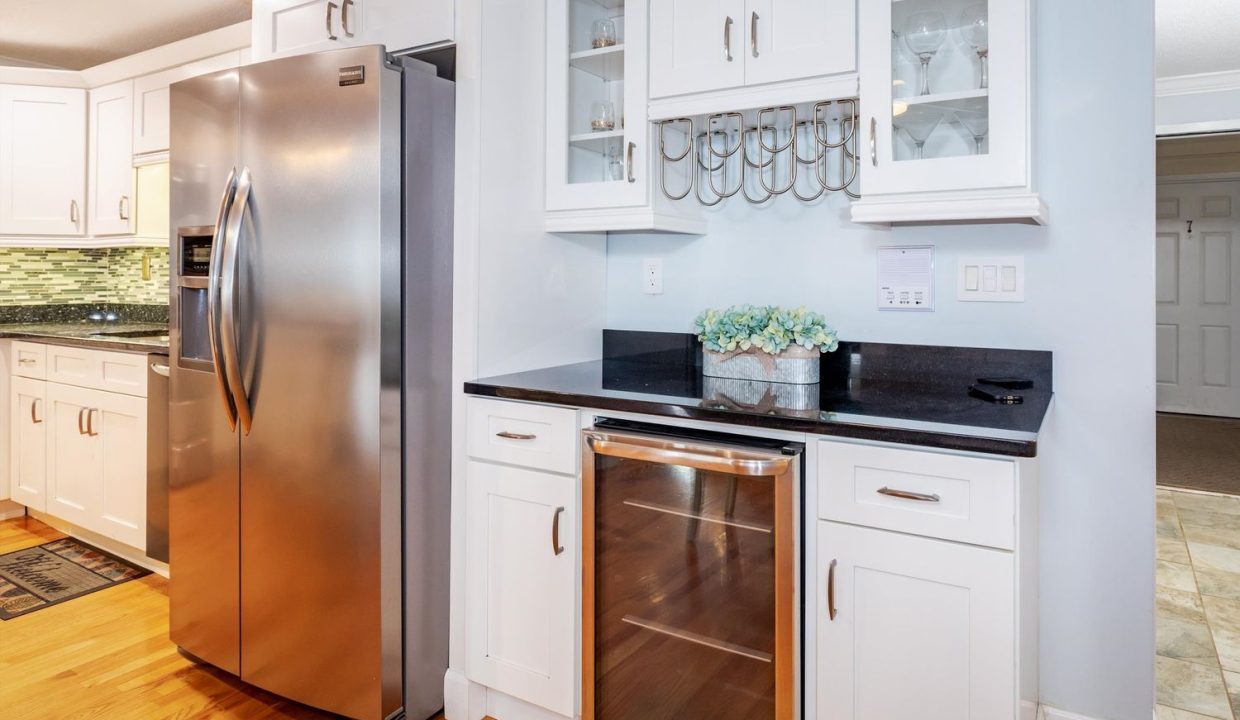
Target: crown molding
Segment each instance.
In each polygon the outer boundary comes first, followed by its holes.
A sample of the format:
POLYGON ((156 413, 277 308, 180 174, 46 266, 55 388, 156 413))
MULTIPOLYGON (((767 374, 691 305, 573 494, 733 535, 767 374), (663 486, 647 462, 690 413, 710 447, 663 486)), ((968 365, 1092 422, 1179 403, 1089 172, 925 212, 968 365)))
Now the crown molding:
POLYGON ((1155 83, 1156 96, 1168 96, 1236 90, 1240 90, 1240 70, 1214 72, 1156 78, 1155 83))

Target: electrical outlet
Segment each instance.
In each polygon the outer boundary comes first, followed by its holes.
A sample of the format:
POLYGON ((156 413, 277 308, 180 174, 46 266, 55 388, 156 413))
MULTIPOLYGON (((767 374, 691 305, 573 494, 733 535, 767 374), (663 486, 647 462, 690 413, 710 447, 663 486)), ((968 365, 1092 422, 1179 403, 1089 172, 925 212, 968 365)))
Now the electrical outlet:
POLYGON ((662 260, 658 258, 649 258, 642 261, 642 292, 645 294, 651 294, 655 295, 663 293, 663 269, 662 260))

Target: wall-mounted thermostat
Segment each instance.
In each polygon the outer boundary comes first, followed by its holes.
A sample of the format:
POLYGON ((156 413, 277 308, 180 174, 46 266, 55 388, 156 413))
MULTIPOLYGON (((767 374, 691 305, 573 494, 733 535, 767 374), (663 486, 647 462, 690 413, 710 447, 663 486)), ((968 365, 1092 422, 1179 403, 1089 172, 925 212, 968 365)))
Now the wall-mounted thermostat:
POLYGON ((906 310, 929 311, 934 310, 934 246, 888 246, 878 248, 878 309, 883 310, 906 310))

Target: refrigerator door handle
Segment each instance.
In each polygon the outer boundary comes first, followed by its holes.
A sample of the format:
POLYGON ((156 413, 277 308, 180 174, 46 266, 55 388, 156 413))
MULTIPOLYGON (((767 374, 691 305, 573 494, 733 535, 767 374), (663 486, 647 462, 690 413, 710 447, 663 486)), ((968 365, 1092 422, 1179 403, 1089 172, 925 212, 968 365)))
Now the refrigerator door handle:
POLYGON ((220 318, 221 347, 224 360, 224 371, 238 423, 245 434, 249 434, 252 422, 251 407, 245 391, 240 364, 240 355, 237 345, 236 307, 238 290, 239 248, 241 231, 252 185, 250 170, 244 166, 237 180, 235 198, 229 210, 225 230, 225 249, 221 270, 221 303, 223 311, 220 318))
POLYGON ((208 272, 207 325, 212 363, 217 385, 223 401, 230 430, 236 430, 237 419, 231 391, 224 370, 224 357, 222 348, 220 328, 220 301, 223 259, 226 243, 225 227, 235 195, 237 174, 235 166, 229 173, 221 198, 216 221, 208 272))

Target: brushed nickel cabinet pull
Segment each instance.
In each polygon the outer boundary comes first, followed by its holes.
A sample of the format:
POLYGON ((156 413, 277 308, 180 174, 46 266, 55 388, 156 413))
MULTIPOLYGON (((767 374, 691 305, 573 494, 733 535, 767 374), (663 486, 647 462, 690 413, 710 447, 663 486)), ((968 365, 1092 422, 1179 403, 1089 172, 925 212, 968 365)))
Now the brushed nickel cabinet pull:
POLYGON ((121 197, 118 203, 118 214, 120 220, 129 220, 128 207, 128 196, 121 196, 121 197))
POLYGON ((37 361, 32 358, 23 358, 19 360, 19 364, 25 366, 35 365, 37 361))
POLYGON ((924 502, 938 503, 941 499, 939 495, 935 494, 928 494, 881 487, 877 492, 884 495, 899 498, 924 502))
POLYGON ((79 220, 78 204, 76 200, 71 200, 70 205, 70 219, 72 223, 77 224, 79 220))
POLYGON ((759 16, 757 12, 755 11, 751 13, 751 26, 750 30, 751 48, 752 56, 755 58, 759 57, 758 42, 757 36, 759 16))
POLYGON ((635 183, 636 179, 634 174, 634 170, 633 166, 636 143, 632 142, 628 142, 626 166, 627 168, 627 181, 630 183, 635 183))
POLYGON ((725 61, 732 62, 733 58, 731 50, 731 28, 734 20, 729 16, 727 16, 724 25, 724 53, 725 61))
POLYGON ((870 126, 870 136, 869 141, 872 164, 875 168, 878 164, 876 146, 876 135, 877 129, 876 120, 872 115, 870 126))
POLYGON ((514 440, 519 440, 524 441, 536 439, 537 435, 533 434, 518 433, 507 431, 503 431, 496 433, 497 437, 514 440))
POLYGON ((96 436, 100 433, 95 432, 93 428, 93 422, 94 414, 99 410, 96 408, 89 408, 86 413, 86 434, 89 436, 96 436))
POLYGON ((339 6, 334 2, 328 2, 326 10, 326 23, 327 39, 332 40, 336 40, 339 38, 333 33, 332 20, 333 10, 339 6))
POLYGON ((350 38, 354 37, 354 33, 350 30, 350 23, 349 8, 354 5, 354 0, 344 0, 341 9, 341 24, 345 35, 350 38))
POLYGON ((87 408, 82 407, 84 408, 80 408, 77 420, 77 425, 79 432, 79 434, 84 435, 86 434, 83 418, 87 408))
POLYGON ((33 424, 39 424, 43 422, 43 420, 37 416, 37 410, 40 399, 35 397, 31 402, 31 420, 33 424))
POLYGON ((563 553, 565 548, 560 543, 559 537, 560 519, 561 514, 566 510, 562 506, 556 508, 553 516, 552 531, 552 541, 553 553, 557 556, 563 553))
POLYGON ((827 590, 828 596, 828 606, 829 618, 832 622, 835 618, 837 613, 835 606, 835 572, 837 564, 837 559, 832 559, 829 564, 827 590))

